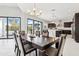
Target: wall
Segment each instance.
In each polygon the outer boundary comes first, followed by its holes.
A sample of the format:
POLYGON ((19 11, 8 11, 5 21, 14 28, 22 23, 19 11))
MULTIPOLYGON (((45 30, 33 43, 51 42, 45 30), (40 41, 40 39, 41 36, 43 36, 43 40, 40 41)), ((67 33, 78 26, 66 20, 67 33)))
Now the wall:
MULTIPOLYGON (((42 21, 44 20, 36 17, 34 17, 27 15, 21 11, 18 7, 12 7, 4 6, 0 6, 0 16, 8 16, 17 17, 21 17, 21 29, 26 31, 27 33, 27 18, 30 18, 44 22, 42 23, 45 24, 47 23, 44 21, 42 21)), ((44 27, 44 26, 43 25, 43 27, 44 27)))

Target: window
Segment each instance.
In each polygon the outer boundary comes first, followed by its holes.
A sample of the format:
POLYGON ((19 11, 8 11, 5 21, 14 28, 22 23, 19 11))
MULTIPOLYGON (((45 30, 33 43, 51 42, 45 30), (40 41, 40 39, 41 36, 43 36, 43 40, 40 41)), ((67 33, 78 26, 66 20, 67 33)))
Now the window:
POLYGON ((35 31, 40 31, 41 34, 42 30, 42 22, 28 18, 27 21, 27 32, 30 34, 35 34, 37 32, 35 31))
POLYGON ((36 31, 40 31, 41 34, 42 29, 41 31, 42 27, 42 22, 34 20, 34 33, 36 33, 36 31))
POLYGON ((3 17, 0 17, 0 38, 7 38, 7 18, 3 17))
POLYGON ((0 38, 13 38, 13 34, 15 30, 20 30, 21 26, 21 21, 20 17, 0 17, 0 38))
POLYGON ((29 33, 33 33, 33 20, 32 19, 28 19, 27 22, 28 26, 27 24, 27 32, 29 33))
POLYGON ((18 31, 20 30, 20 18, 14 17, 9 17, 8 20, 8 35, 9 37, 13 36, 13 34, 15 30, 18 31))

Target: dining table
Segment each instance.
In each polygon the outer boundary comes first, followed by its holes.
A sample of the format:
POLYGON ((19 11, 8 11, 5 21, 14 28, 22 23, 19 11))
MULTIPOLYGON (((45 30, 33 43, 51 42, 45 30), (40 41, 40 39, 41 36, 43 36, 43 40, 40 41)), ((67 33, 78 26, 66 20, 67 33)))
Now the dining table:
POLYGON ((26 35, 21 37, 27 41, 25 42, 30 42, 34 48, 40 49, 39 50, 39 55, 42 56, 44 55, 45 49, 49 48, 51 45, 56 44, 59 40, 59 39, 51 37, 42 37, 42 36, 41 34, 39 38, 39 36, 30 35, 26 35))

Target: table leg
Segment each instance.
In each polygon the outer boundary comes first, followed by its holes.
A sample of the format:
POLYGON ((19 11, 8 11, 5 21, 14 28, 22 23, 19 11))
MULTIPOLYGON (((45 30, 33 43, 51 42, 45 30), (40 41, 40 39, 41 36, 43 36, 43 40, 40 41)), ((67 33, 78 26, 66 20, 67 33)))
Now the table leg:
POLYGON ((59 43, 58 41, 55 45, 56 49, 57 48, 59 47, 59 43))

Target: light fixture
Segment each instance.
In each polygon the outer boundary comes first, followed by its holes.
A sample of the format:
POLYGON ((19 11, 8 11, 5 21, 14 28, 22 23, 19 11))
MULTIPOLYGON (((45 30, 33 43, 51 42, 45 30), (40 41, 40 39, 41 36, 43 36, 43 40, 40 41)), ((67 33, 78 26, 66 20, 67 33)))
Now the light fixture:
POLYGON ((57 16, 56 17, 56 12, 55 11, 57 10, 53 9, 51 11, 52 15, 51 13, 51 19, 54 20, 55 20, 57 16))
POLYGON ((42 12, 41 10, 37 10, 36 5, 34 2, 34 6, 32 10, 27 10, 27 14, 34 16, 39 16, 43 13, 42 12))

